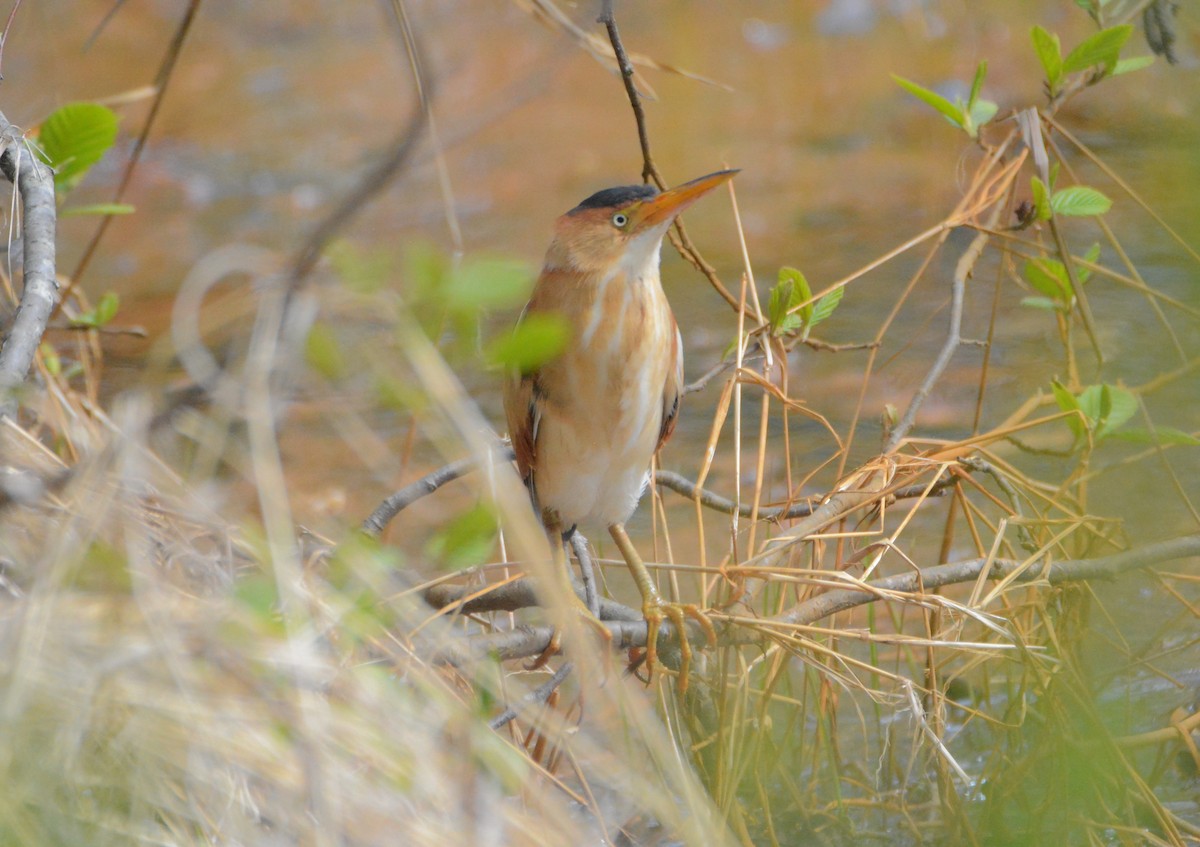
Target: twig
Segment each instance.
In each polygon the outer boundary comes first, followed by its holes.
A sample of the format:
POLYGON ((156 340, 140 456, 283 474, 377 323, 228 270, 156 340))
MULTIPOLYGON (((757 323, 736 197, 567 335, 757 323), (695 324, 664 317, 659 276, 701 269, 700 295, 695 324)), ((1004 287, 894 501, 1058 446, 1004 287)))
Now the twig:
MULTIPOLYGON (((954 354, 962 344, 961 327, 966 279, 971 273, 990 237, 981 231, 959 259, 952 279, 949 324, 947 335, 938 356, 910 401, 905 413, 889 435, 883 450, 885 454, 893 452, 906 437, 914 425, 918 412, 945 370, 954 354)), ((1004 203, 997 203, 986 226, 990 229, 994 227, 1004 207, 1004 203)))
MULTIPOLYGON (((3 52, 8 40, 9 33, 17 12, 21 4, 22 0, 15 0, 12 10, 11 10, 2 33, 0 33, 0 68, 2 68, 3 52)), ((0 80, 3 80, 2 70, 0 70, 0 80)))
POLYGON ((58 299, 58 286, 56 278, 56 201, 52 169, 38 161, 24 143, 20 132, 0 112, 0 143, 4 144, 0 157, 0 169, 20 196, 22 214, 23 286, 20 301, 7 336, 0 351, 0 418, 15 415, 17 407, 14 391, 26 377, 58 299))
MULTIPOLYGON (((613 10, 613 0, 602 0, 602 10, 598 21, 605 26, 616 58, 623 82, 635 119, 643 160, 642 179, 648 183, 653 182, 660 190, 668 187, 653 161, 641 98, 633 82, 634 71, 620 37, 613 10)), ((688 236, 681 219, 676 217, 670 240, 681 256, 703 274, 718 293, 736 312, 742 308, 739 302, 722 283, 714 268, 703 258, 688 236)), ((759 323, 763 323, 763 317, 755 310, 750 310, 749 315, 759 323)))
POLYGON ((519 712, 527 710, 535 706, 542 706, 572 671, 573 667, 572 662, 565 662, 546 682, 525 694, 521 699, 519 707, 509 707, 490 721, 488 726, 493 730, 498 730, 516 718, 519 712))
POLYGON ((422 72, 423 62, 419 44, 410 28, 407 17, 401 16, 400 22, 404 35, 404 43, 413 72, 418 95, 413 112, 391 144, 391 153, 366 173, 357 186, 310 234, 297 252, 288 276, 289 293, 294 292, 316 263, 330 240, 366 207, 367 203, 385 189, 409 161, 422 137, 429 118, 434 91, 422 72))
MULTIPOLYGON (((435 492, 444 485, 458 479, 474 470, 478 464, 474 458, 466 458, 451 463, 430 473, 393 494, 384 500, 361 525, 361 531, 376 538, 393 518, 415 501, 435 492)), ((489 455, 495 461, 511 461, 516 457, 511 447, 502 447, 489 455)))

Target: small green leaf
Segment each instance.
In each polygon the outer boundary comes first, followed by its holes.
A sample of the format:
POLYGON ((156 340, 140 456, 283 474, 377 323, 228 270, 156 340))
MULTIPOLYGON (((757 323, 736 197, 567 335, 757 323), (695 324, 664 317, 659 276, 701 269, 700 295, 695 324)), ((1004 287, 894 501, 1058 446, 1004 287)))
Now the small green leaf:
POLYGON ((338 341, 330 327, 321 323, 316 323, 311 328, 306 339, 305 348, 305 358, 308 364, 322 376, 330 380, 339 379, 346 371, 346 363, 338 341))
POLYGON ((94 310, 96 326, 103 326, 109 323, 116 315, 119 309, 119 295, 113 291, 108 291, 101 297, 94 310))
POLYGON ((1110 434, 1111 438, 1138 444, 1152 444, 1180 446, 1200 446, 1200 439, 1186 432, 1170 427, 1156 426, 1153 432, 1139 428, 1126 429, 1110 434))
POLYGON ((1062 263, 1054 259, 1048 258, 1027 261, 1023 269, 1026 280, 1037 290, 1051 299, 1061 304, 1069 304, 1072 299, 1073 291, 1070 284, 1070 280, 1062 263))
MULTIPOLYGON (((1083 257, 1083 260, 1090 264, 1096 264, 1099 258, 1101 251, 1100 243, 1096 242, 1090 247, 1083 257)), ((1082 265, 1077 268, 1076 277, 1081 285, 1087 282, 1093 273, 1091 269, 1082 265)))
POLYGON ((1063 74, 1063 62, 1059 37, 1038 26, 1034 26, 1031 34, 1034 47, 1045 73, 1051 93, 1056 93, 1063 74))
POLYGON ((517 371, 523 374, 531 373, 557 356, 565 349, 570 333, 569 323, 560 315, 551 313, 534 313, 526 316, 511 333, 500 338, 491 344, 487 352, 487 359, 493 365, 517 371))
POLYGON ((1122 59, 1117 62, 1111 73, 1114 76, 1136 71, 1151 66, 1155 62, 1155 57, 1151 55, 1149 56, 1141 56, 1122 59))
MULTIPOLYGON (((992 101, 984 100, 979 100, 970 106, 968 114, 970 125, 973 129, 983 126, 993 118, 998 110, 998 105, 992 101)), ((973 138, 976 133, 972 133, 973 138)))
POLYGON ((973 81, 967 104, 968 111, 971 111, 976 104, 984 82, 987 72, 987 60, 979 62, 973 81))
POLYGON ((72 319, 72 325, 77 326, 96 328, 106 325, 115 317, 119 308, 119 296, 114 292, 109 291, 104 294, 92 309, 72 319))
POLYGON ((1031 186, 1032 198, 1036 211, 1036 218, 1039 220, 1048 220, 1051 216, 1052 212, 1050 204, 1050 197, 1049 190, 1044 182, 1037 176, 1031 177, 1031 186))
POLYGON ((55 348, 49 342, 43 342, 39 347, 39 351, 41 355, 43 364, 48 372, 54 376, 59 376, 62 372, 62 364, 55 348))
POLYGON ((816 303, 809 324, 811 326, 815 326, 831 316, 841 302, 846 288, 842 286, 821 297, 816 303))
POLYGON ((1053 299, 1046 297, 1024 297, 1020 302, 1021 305, 1032 308, 1048 311, 1063 311, 1065 307, 1059 302, 1053 299))
MULTIPOLYGON (((1075 396, 1064 386, 1055 379, 1052 383, 1052 388, 1055 399, 1060 409, 1065 412, 1080 412, 1080 405, 1075 396)), ((1070 414, 1064 420, 1073 434, 1076 446, 1080 444, 1086 439, 1087 425, 1082 417, 1077 414, 1070 414)))
POLYGON ((1098 21, 1099 9, 1096 0, 1075 0, 1075 4, 1085 11, 1094 20, 1098 21))
POLYGON ((806 323, 806 315, 811 316, 814 305, 810 303, 791 314, 791 310, 811 299, 811 289, 803 273, 797 269, 785 266, 780 268, 778 275, 778 284, 772 289, 768 305, 768 317, 772 336, 778 337, 798 329, 806 323))
POLYGON ((38 143, 45 158, 55 170, 55 186, 60 191, 66 191, 75 186, 87 172, 112 147, 117 135, 117 116, 110 108, 94 103, 78 102, 64 105, 51 114, 41 126, 38 135, 38 143))
POLYGON ((957 126, 965 128, 967 118, 962 108, 933 91, 892 73, 893 80, 911 94, 932 107, 957 126))
POLYGON ((492 509, 484 503, 478 503, 451 521, 444 530, 435 535, 428 544, 429 555, 440 558, 446 568, 456 570, 482 563, 491 551, 497 532, 497 522, 492 509))
POLYGON ((69 207, 59 212, 59 217, 94 215, 127 215, 135 212, 135 207, 129 204, 117 203, 101 203, 69 207))
POLYGON ((1063 61, 1062 70, 1064 74, 1085 70, 1097 65, 1105 65, 1106 73, 1110 73, 1115 69, 1119 56, 1119 51, 1132 34, 1134 26, 1127 24, 1101 30, 1086 39, 1071 51, 1063 61))
POLYGON ((1125 389, 1105 384, 1088 386, 1077 397, 1079 407, 1088 419, 1094 437, 1097 441, 1106 437, 1119 428, 1136 414, 1139 406, 1136 395, 1125 389))
POLYGON ((1100 192, 1087 186, 1072 186, 1055 192, 1051 197, 1050 205, 1054 213, 1066 216, 1091 216, 1105 214, 1111 207, 1112 201, 1100 192))

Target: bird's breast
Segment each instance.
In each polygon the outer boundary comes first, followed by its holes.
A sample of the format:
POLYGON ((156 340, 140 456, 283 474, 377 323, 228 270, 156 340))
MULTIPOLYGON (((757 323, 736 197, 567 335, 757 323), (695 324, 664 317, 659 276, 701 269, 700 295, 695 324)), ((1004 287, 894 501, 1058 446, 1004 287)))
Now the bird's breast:
POLYGON ((662 423, 664 387, 675 356, 675 323, 657 276, 625 278, 616 275, 596 282, 589 296, 580 298, 573 313, 564 312, 575 332, 566 350, 538 376, 545 400, 537 440, 537 490, 542 506, 556 509, 566 522, 590 524, 624 522, 633 511, 640 496, 662 423))

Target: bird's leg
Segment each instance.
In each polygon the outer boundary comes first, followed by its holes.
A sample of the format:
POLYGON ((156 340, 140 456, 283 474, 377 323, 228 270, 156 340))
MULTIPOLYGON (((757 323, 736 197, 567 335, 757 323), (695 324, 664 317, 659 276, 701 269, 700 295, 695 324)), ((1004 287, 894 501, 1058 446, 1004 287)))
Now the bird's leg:
MULTIPOLYGON (((569 563, 565 550, 566 534, 563 530, 561 520, 555 512, 547 510, 544 516, 544 522, 549 539, 552 553, 552 569, 556 579, 560 579, 560 589, 568 597, 574 611, 599 634, 605 642, 611 642, 613 637, 611 632, 576 594, 571 583, 569 563)), ((541 654, 525 667, 530 670, 542 667, 553 656, 561 650, 561 630, 556 626, 550 641, 541 654)))
POLYGON ((629 538, 622 524, 610 525, 609 530, 629 568, 643 599, 643 614, 647 624, 646 664, 648 673, 652 673, 653 667, 657 660, 657 642, 660 626, 665 617, 674 624, 678 634, 681 655, 677 689, 682 695, 687 689, 692 652, 684 620, 689 616, 698 622, 706 634, 710 646, 716 646, 717 638, 715 629, 710 619, 695 604, 682 604, 664 601, 655 586, 646 567, 629 538))

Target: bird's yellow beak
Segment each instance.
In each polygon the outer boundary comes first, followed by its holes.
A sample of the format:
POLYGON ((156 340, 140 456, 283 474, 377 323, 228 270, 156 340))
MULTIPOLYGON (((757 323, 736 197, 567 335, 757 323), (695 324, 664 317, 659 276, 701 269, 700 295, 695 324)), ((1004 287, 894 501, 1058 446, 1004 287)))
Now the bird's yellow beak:
POLYGON ((629 214, 633 218, 631 230, 636 231, 652 227, 672 219, 703 196, 733 177, 740 169, 732 169, 720 171, 701 177, 667 190, 644 202, 629 214))

